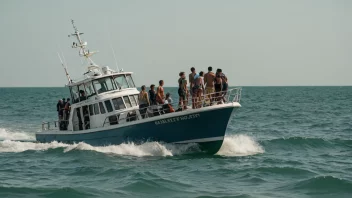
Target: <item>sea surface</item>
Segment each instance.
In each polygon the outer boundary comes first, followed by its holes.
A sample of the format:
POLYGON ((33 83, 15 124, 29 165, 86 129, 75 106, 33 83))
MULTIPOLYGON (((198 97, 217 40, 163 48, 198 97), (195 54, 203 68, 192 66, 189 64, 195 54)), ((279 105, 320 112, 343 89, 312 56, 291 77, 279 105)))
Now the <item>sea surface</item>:
MULTIPOLYGON (((154 142, 148 142, 141 145, 130 143, 104 147, 95 147, 82 143, 71 145, 54 142, 50 143, 34 143, 34 133, 40 130, 42 121, 56 120, 56 104, 59 98, 68 97, 68 91, 64 88, 0 88, 0 197, 121 197, 294 197, 352 197, 352 87, 243 87, 241 107, 231 119, 226 133, 227 135, 220 151, 215 156, 200 152, 196 144, 178 146, 154 142)), ((172 96, 176 100, 176 88, 165 88, 172 96)), ((215 120, 203 124, 212 124, 215 120)))

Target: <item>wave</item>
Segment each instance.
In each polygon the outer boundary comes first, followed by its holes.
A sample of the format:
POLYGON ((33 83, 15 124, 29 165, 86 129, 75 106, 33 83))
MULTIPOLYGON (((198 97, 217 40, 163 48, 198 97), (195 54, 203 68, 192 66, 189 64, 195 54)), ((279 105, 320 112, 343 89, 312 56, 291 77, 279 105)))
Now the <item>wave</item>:
POLYGON ((1 188, 0 186, 0 196, 3 195, 6 197, 10 195, 14 196, 15 195, 19 197, 25 196, 29 194, 34 195, 40 196, 40 197, 44 195, 51 197, 87 197, 87 196, 91 197, 95 197, 95 195, 90 193, 87 193, 87 189, 77 189, 69 187, 55 188, 38 188, 18 187, 6 187, 2 186, 1 188))
POLYGON ((233 135, 225 136, 225 138, 223 144, 221 148, 218 152, 217 155, 226 156, 245 156, 258 154, 263 153, 265 152, 262 146, 252 137, 245 135, 242 134, 238 135, 233 135))
POLYGON ((291 177, 295 177, 296 176, 298 177, 304 175, 304 176, 309 175, 315 174, 314 172, 302 168, 294 167, 284 167, 275 166, 271 167, 261 167, 253 169, 248 169, 252 171, 254 170, 260 173, 276 174, 285 175, 291 175, 291 177))
POLYGON ((316 193, 326 192, 333 193, 338 193, 342 192, 346 193, 347 192, 351 193, 352 191, 352 184, 350 181, 343 179, 338 178, 331 176, 320 176, 316 177, 301 181, 296 183, 292 186, 291 185, 291 189, 298 190, 302 190, 302 189, 314 191, 312 192, 316 193))
POLYGON ((3 128, 0 128, 0 140, 26 140, 35 140, 35 138, 34 136, 24 132, 19 132, 11 131, 7 129, 3 128))
POLYGON ((352 140, 338 139, 327 139, 323 138, 305 137, 289 137, 287 138, 282 138, 267 140, 263 141, 262 143, 269 146, 272 145, 285 145, 286 148, 291 149, 293 149, 291 147, 294 146, 314 148, 328 147, 327 148, 338 146, 346 146, 351 147, 352 145, 352 140), (290 147, 287 146, 292 146, 290 147))

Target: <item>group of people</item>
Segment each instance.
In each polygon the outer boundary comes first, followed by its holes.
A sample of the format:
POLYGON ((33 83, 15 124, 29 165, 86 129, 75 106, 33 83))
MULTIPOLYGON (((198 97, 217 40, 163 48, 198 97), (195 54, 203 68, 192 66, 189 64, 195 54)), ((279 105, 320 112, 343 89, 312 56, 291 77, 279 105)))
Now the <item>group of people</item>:
MULTIPOLYGON (((191 68, 191 72, 187 81, 185 72, 180 72, 178 82, 179 107, 176 111, 181 111, 187 109, 189 95, 192 97, 192 108, 200 108, 204 105, 211 105, 215 102, 216 103, 220 103, 225 102, 225 96, 227 92, 228 88, 228 80, 226 75, 222 71, 222 69, 217 69, 215 74, 213 71, 213 67, 209 66, 208 71, 205 75, 203 71, 197 73, 194 67, 191 68), (189 90, 188 87, 188 83, 189 85, 189 90)), ((173 101, 172 101, 170 93, 165 94, 163 86, 164 86, 164 81, 160 79, 159 84, 155 92, 155 86, 153 83, 150 87, 148 93, 144 84, 142 87, 139 96, 139 105, 141 114, 144 118, 147 112, 147 107, 152 106, 163 106, 163 108, 170 112, 174 112, 175 110, 172 105, 173 101)))
POLYGON ((225 102, 225 96, 227 92, 228 88, 228 80, 226 76, 222 71, 222 69, 217 69, 215 74, 212 70, 214 69, 210 66, 208 68, 208 72, 204 74, 203 70, 197 74, 194 67, 191 68, 191 72, 189 75, 189 81, 186 80, 185 72, 180 72, 179 75, 180 77, 178 81, 179 87, 178 91, 179 97, 179 106, 183 109, 187 109, 187 105, 189 96, 190 94, 192 97, 192 108, 200 108, 204 105, 211 105, 215 102, 218 103, 225 102), (187 87, 188 81, 190 88, 188 91, 187 87), (202 104, 204 100, 205 104, 202 104))
POLYGON ((64 97, 63 99, 60 99, 57 104, 57 109, 60 126, 59 125, 60 129, 63 129, 67 127, 68 123, 68 119, 70 115, 71 106, 70 99, 71 98, 67 98, 67 101, 64 97))
POLYGON ((169 113, 170 112, 175 112, 175 111, 172 105, 173 101, 169 92, 165 94, 163 86, 164 86, 164 81, 160 80, 156 92, 155 90, 155 86, 154 84, 150 85, 150 88, 148 92, 146 91, 146 87, 144 84, 141 88, 141 90, 139 94, 139 104, 140 112, 143 118, 145 118, 147 113, 147 107, 152 106, 156 108, 153 109, 153 114, 159 114, 158 105, 162 105, 162 110, 161 112, 169 113))

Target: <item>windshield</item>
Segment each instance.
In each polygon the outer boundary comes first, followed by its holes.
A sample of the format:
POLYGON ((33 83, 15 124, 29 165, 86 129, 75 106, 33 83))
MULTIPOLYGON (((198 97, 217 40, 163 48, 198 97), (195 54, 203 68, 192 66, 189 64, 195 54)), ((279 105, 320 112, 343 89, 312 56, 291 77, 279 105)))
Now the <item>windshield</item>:
POLYGON ((132 78, 130 74, 129 74, 125 76, 127 77, 126 78, 130 88, 134 88, 135 86, 135 85, 132 78))
POLYGON ((129 87, 125 77, 124 75, 118 75, 120 76, 116 76, 115 75, 114 80, 119 89, 124 89, 129 87))
POLYGON ((86 96, 89 97, 95 95, 95 92, 91 82, 88 82, 84 84, 86 92, 86 96))
POLYGON ((111 91, 115 89, 115 87, 113 83, 111 78, 109 77, 105 77, 107 78, 103 78, 96 80, 94 80, 93 83, 98 94, 103 93, 109 91, 111 91))

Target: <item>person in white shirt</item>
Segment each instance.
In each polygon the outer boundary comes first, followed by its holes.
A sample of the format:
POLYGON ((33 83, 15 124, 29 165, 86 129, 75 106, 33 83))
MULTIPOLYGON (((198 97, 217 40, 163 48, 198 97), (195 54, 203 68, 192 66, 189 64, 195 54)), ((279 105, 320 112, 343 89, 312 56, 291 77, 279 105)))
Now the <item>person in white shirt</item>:
POLYGON ((165 104, 172 104, 173 102, 172 97, 171 99, 171 95, 172 94, 168 93, 167 92, 165 100, 165 104))

